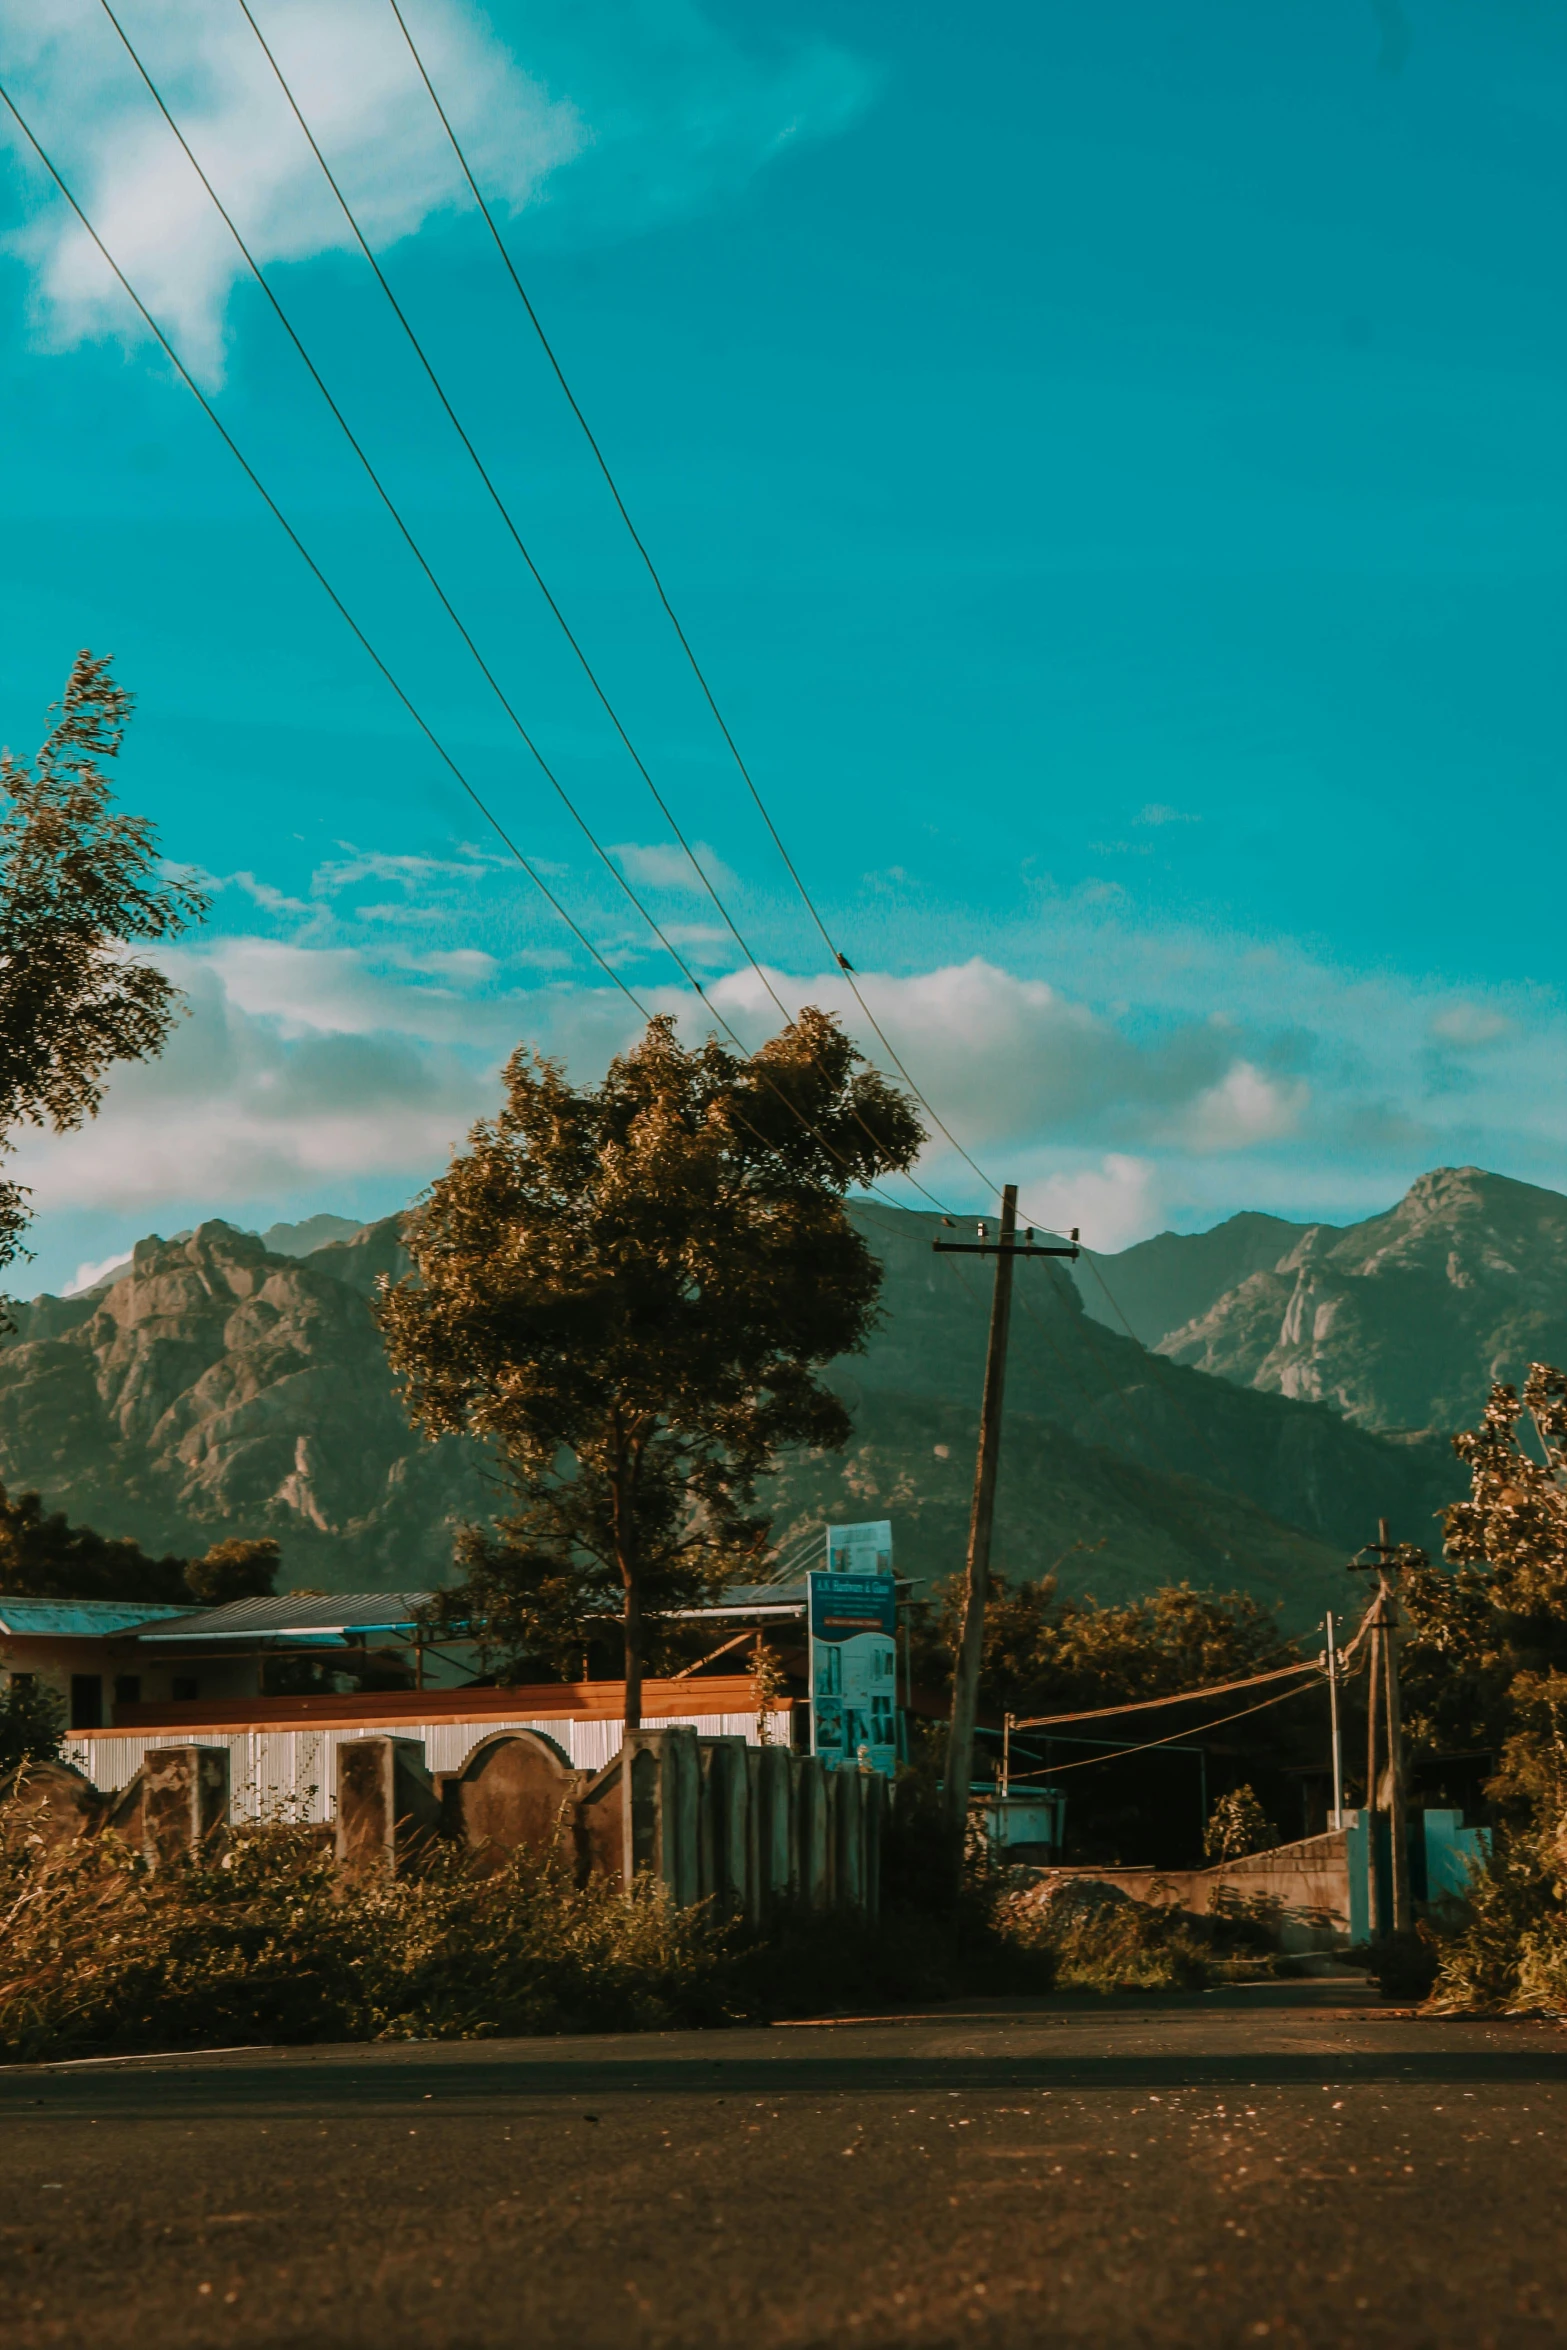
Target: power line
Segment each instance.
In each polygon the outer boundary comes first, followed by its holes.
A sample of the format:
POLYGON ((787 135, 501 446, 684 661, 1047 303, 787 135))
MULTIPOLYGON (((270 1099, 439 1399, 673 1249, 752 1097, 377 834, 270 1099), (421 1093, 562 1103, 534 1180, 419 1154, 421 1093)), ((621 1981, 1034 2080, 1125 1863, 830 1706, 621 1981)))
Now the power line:
POLYGON ((507 718, 595 854, 694 991, 705 998, 703 986, 597 838, 533 738, 450 599, 391 494, 325 382, 257 260, 192 149, 108 1, 99 1, 140 77, 234 241, 243 258, 395 526, 507 718))
MULTIPOLYGON (((653 1015, 580 926, 477 791, 366 634, 255 471, 97 231, 65 179, 28 124, 4 84, 0 83, 1 100, 157 343, 343 621, 459 785, 551 907, 645 1022, 653 1015)), ((846 1172, 849 1163, 768 1076, 761 1081, 846 1172)), ((707 1006, 743 1055, 744 1044, 716 1007, 707 1006)), ((863 1187, 894 1210, 900 1205, 867 1181, 863 1187)))
POLYGON ((1185 1739, 1195 1739, 1230 1723, 1287 1701, 1309 1691, 1313 1684, 1304 1683, 1298 1687, 1278 1693, 1254 1705, 1195 1727, 1177 1730, 1165 1737, 1086 1758, 1078 1762, 1058 1765, 1046 1764, 1037 1770, 1022 1773, 1010 1771, 1009 1778, 1049 1776, 1111 1760, 1122 1759, 1185 1739))
MULTIPOLYGON (((282 69, 246 1, 237 1, 369 267, 413 350, 445 414, 561 632, 698 881, 787 1025, 795 1018, 747 942, 648 769, 523 538, 512 513, 461 420, 421 340, 390 285, 314 135, 282 69)), ((108 0, 100 2, 137 71, 226 226, 333 415, 497 699, 602 862, 696 993, 707 1001, 706 990, 586 824, 533 741, 476 646, 314 364, 300 338, 108 0)), ((942 1203, 911 1172, 899 1170, 915 1190, 945 1213, 942 1203)), ((732 1026, 713 1010, 733 1040, 740 1042, 732 1026)), ((857 1111, 856 1120, 872 1141, 870 1130, 857 1111)))
POLYGON ((394 292, 300 106, 291 85, 246 0, 236 0, 377 284, 401 327, 442 408, 514 544, 603 709, 695 875, 785 1020, 792 1017, 747 943, 646 766, 587 655, 522 536, 512 512, 474 444, 418 334, 394 292))
POLYGON ((1071 1723, 1110 1718, 1133 1712, 1158 1709, 1192 1702, 1294 1676, 1322 1672, 1322 1663, 1313 1658, 1219 1684, 1152 1698, 1046 1717, 1012 1717, 1012 1730, 1041 1729, 1071 1723))
MULTIPOLYGON (((850 960, 837 946, 814 899, 798 869, 734 737, 647 546, 634 523, 606 457, 580 405, 522 281, 397 1, 387 0, 502 263, 589 448, 724 741, 780 857, 830 956, 845 978, 859 1008, 893 1065, 941 1134, 988 1189, 1000 1198, 1001 1189, 953 1134, 909 1070, 867 1003, 850 960)), ((238 0, 249 17, 246 0, 238 0)), ((1054 1230, 1040 1221, 1037 1228, 1054 1230)))
POLYGON ((555 912, 644 1019, 650 1017, 646 1008, 574 919, 469 780, 353 616, 251 465, 108 249, 62 175, 25 120, 5 86, 0 83, 0 98, 160 347, 348 628, 461 788, 555 912))
MULTIPOLYGON (((699 883, 786 1023, 795 1018, 739 927, 637 749, 585 651, 524 540, 511 511, 467 431, 421 339, 396 296, 299 103, 291 85, 246 0, 236 0, 360 250, 420 364, 446 416, 595 695, 699 883)), ((913 1188, 945 1214, 945 1206, 912 1174, 902 1171, 913 1188)))

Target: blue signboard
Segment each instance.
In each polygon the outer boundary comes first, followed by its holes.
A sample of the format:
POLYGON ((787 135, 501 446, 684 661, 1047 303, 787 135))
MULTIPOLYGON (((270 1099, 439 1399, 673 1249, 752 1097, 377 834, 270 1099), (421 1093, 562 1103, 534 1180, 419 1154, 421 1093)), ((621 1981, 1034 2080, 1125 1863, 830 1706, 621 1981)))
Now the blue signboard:
POLYGON ((897 1760, 896 1680, 896 1590, 891 1574, 847 1574, 814 1572, 809 1575, 809 1657, 814 1751, 829 1768, 867 1768, 893 1777, 897 1760))

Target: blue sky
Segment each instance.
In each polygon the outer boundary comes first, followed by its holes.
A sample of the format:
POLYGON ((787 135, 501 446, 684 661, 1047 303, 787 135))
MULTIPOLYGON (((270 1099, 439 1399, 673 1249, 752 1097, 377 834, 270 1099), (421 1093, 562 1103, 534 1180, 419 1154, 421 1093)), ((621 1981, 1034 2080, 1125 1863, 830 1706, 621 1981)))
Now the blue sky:
MULTIPOLYGON (((1104 0, 1099 8, 715 5, 410 2, 408 16, 776 820, 880 1019, 950 1126, 1033 1207, 1108 1247, 1252 1205, 1343 1220, 1385 1206, 1427 1165, 1474 1161, 1560 1189, 1567 1177, 1562 953, 1566 14, 1549 0, 1104 0)), ((39 1214, 22 1287, 61 1286, 151 1228, 398 1206, 494 1099, 498 1061, 523 1036, 592 1075, 637 1017, 567 935, 421 742, 13 139, 0 170, 0 738, 31 749, 77 645, 113 652, 140 711, 120 769, 123 797, 219 884, 211 923, 171 958, 192 1010, 163 1064, 119 1078, 94 1129, 16 1140, 39 1214)), ((440 139, 384 0, 257 0, 256 12, 534 555, 725 901, 783 997, 855 1012, 717 736, 440 139)), ((644 1004, 693 1001, 538 773, 430 597, 93 0, 0 0, 0 72, 274 494, 475 783, 644 1004)), ((128 0, 122 18, 485 654, 584 815, 745 1035, 771 1011, 598 709, 423 383, 232 0, 128 0)), ((924 1172, 953 1204, 984 1204, 976 1178, 941 1145, 924 1172)))

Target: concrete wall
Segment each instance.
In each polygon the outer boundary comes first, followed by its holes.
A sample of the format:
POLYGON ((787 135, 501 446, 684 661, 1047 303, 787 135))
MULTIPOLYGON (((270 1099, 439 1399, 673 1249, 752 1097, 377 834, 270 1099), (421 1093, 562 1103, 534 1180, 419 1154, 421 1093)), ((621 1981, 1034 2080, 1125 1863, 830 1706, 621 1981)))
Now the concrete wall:
MULTIPOLYGON (((1344 1828, 1202 1870, 1161 1872, 1151 1868, 1075 1868, 1050 1871, 1050 1880, 1074 1877, 1112 1883, 1137 1900, 1178 1906, 1202 1916, 1229 1899, 1264 1899, 1280 1913, 1280 1946, 1295 1952, 1359 1944, 1369 1937, 1369 1915, 1364 1814, 1346 1812, 1344 1828)), ((1417 1905, 1466 1892, 1471 1869, 1482 1861, 1490 1840, 1485 1829, 1464 1829, 1459 1811, 1429 1809, 1410 1813, 1411 1879, 1417 1905)))
MULTIPOLYGON (((478 1747, 499 1731, 528 1731, 553 1741, 572 1769, 596 1774, 618 1754, 625 1732, 622 1720, 565 1718, 545 1714, 511 1717, 491 1713, 471 1718, 365 1720, 350 1727, 284 1726, 231 1729, 191 1726, 135 1733, 108 1731, 67 1738, 62 1753, 101 1792, 118 1792, 127 1786, 150 1753, 195 1742, 207 1747, 223 1746, 229 1752, 233 1816, 237 1821, 279 1816, 311 1823, 335 1819, 338 1751, 348 1742, 363 1737, 401 1736, 421 1742, 432 1774, 460 1771, 478 1747)), ((735 1737, 754 1747, 759 1741, 756 1713, 692 1713, 672 1717, 704 1735, 735 1737)), ((789 1714, 775 1714, 775 1744, 787 1745, 789 1714)))

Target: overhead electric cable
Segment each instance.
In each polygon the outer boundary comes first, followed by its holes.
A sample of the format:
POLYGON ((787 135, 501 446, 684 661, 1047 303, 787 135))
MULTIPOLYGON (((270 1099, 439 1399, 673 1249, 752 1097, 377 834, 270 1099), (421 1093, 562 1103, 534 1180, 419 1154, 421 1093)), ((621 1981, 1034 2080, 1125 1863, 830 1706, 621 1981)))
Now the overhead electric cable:
POLYGON ((2 82, 0 98, 154 338, 346 625, 450 773, 557 915, 644 1019, 650 1016, 635 994, 594 944, 476 790, 365 633, 250 464, 106 245, 60 172, 26 121, 2 82))
MULTIPOLYGON (((474 468, 591 687, 701 887, 786 1023, 795 1017, 780 996, 767 969, 753 951, 637 749, 587 655, 526 544, 510 510, 462 422, 418 334, 398 300, 312 130, 289 81, 246 0, 236 0, 353 235, 474 468)), ((950 1212, 918 1178, 903 1170, 905 1181, 942 1213, 950 1212)))
MULTIPOLYGON (((418 334, 398 300, 314 134, 277 59, 246 0, 236 0, 361 251, 418 360, 444 412, 555 621, 699 883, 787 1025, 795 1018, 746 940, 642 758, 527 545, 506 502, 462 422, 418 334)), ((108 0, 100 1, 131 59, 331 409, 498 699, 564 800, 564 791, 538 752, 476 648, 306 352, 302 342, 196 157, 108 0)), ((706 990, 600 844, 593 839, 593 848, 696 992, 709 1002, 706 990)), ((944 1214, 946 1206, 913 1174, 902 1169, 904 1181, 944 1214)), ((588 829, 573 806, 572 812, 584 832, 588 829)), ((724 1022, 727 1033, 739 1043, 733 1027, 724 1022)))
MULTIPOLYGON (((343 621, 455 780, 556 914, 643 1020, 653 1017, 645 1004, 588 936, 483 799, 380 654, 256 472, 94 226, 82 205, 22 114, 4 84, 0 82, 0 99, 157 343, 343 621)), ((848 1162, 768 1076, 762 1082, 841 1167, 848 1168, 848 1162)), ((709 1004, 708 1008, 742 1053, 747 1049, 722 1014, 709 1004)), ((863 1188, 895 1210, 900 1205, 867 1181, 863 1188)))
POLYGON ((606 457, 576 397, 517 270, 397 0, 387 0, 502 263, 584 437, 727 748, 785 868, 836 966, 840 970, 865 1018, 892 1063, 941 1134, 989 1190, 999 1198, 1002 1192, 947 1126, 894 1047, 864 997, 849 959, 837 946, 786 845, 734 737, 647 546, 634 523, 606 457))
POLYGON ((1112 1750, 1074 1763, 1045 1765, 1026 1772, 1008 1771, 1011 1779, 1048 1776, 1053 1778, 1058 1773, 1131 1756, 1182 1740, 1199 1738, 1218 1728, 1289 1700, 1308 1691, 1313 1684, 1305 1683, 1297 1687, 1277 1693, 1254 1705, 1195 1727, 1179 1729, 1162 1738, 1112 1750))
POLYGON ((395 526, 507 718, 561 802, 614 881, 695 992, 706 999, 704 987, 594 833, 527 728, 445 590, 391 494, 325 382, 255 256, 189 144, 108 0, 99 1, 140 77, 226 227, 261 290, 395 526))
POLYGON ((786 1022, 792 1017, 763 966, 752 952, 644 762, 587 655, 522 536, 512 512, 474 444, 418 334, 394 292, 306 118, 291 85, 246 0, 236 0, 321 171, 356 242, 422 368, 448 420, 593 691, 700 884, 716 908, 748 964, 755 971, 786 1022))
POLYGON ((1320 1659, 1309 1659, 1268 1671, 1201 1688, 1148 1699, 1045 1717, 1012 1717, 1012 1730, 1037 1729, 1085 1721, 1111 1718, 1119 1715, 1189 1703, 1278 1680, 1311 1673, 1321 1674, 1324 1669, 1320 1659))

